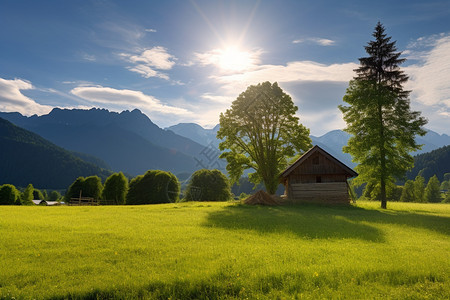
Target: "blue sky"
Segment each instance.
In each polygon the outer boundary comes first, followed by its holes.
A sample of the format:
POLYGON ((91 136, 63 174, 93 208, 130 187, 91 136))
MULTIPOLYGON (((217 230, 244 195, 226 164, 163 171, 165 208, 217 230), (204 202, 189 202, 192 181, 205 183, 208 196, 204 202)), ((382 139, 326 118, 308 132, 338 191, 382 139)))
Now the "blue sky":
POLYGON ((406 88, 412 90, 411 105, 414 110, 420 110, 429 121, 426 127, 441 133, 450 134, 450 1, 234 1, 56 1, 23 1, 3 0, 0 6, 0 111, 17 111, 27 115, 48 113, 53 107, 70 108, 84 108, 99 107, 117 111, 138 108, 162 128, 182 122, 194 122, 208 128, 218 123, 219 114, 229 108, 232 101, 250 85, 265 81, 277 82, 293 99, 299 110, 300 121, 311 130, 312 135, 321 135, 330 130, 346 127, 338 107, 360 58, 367 55, 364 50, 377 22, 381 21, 386 28, 386 33, 397 41, 397 47, 408 60, 402 67, 410 77, 406 88))

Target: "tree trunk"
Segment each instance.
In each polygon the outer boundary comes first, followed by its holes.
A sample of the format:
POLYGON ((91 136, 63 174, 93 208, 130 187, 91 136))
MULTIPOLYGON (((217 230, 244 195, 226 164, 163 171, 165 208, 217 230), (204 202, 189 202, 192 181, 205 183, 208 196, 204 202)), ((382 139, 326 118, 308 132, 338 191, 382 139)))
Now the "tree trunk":
POLYGON ((387 208, 386 193, 386 186, 384 178, 382 176, 380 184, 381 194, 380 192, 381 200, 381 207, 382 209, 386 209, 387 208))
POLYGON ((385 144, 384 129, 383 114, 381 100, 379 94, 378 103, 379 129, 380 138, 379 136, 380 167, 380 186, 381 206, 382 210, 387 208, 386 191, 386 163, 385 144))

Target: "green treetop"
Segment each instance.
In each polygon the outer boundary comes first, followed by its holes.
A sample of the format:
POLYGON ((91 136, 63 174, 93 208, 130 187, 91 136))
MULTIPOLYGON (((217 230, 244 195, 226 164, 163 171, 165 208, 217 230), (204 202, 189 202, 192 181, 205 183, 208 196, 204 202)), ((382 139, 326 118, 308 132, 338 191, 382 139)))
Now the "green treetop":
POLYGON ((360 67, 356 70, 357 76, 351 81, 343 100, 350 106, 338 106, 344 115, 347 126, 344 130, 352 135, 343 151, 352 154, 353 161, 359 163, 355 170, 360 174, 356 180, 360 184, 366 182, 371 183, 380 190, 381 207, 386 209, 386 187, 394 183, 396 178, 403 177, 406 171, 413 166, 413 158, 409 153, 421 148, 415 141, 415 136, 426 134, 422 126, 426 124, 426 120, 420 116, 420 112, 410 111, 409 92, 402 89, 409 77, 398 67, 406 60, 399 58, 401 53, 397 52, 395 42, 391 42, 391 37, 386 36, 384 27, 378 23, 373 34, 374 40, 369 42, 365 49, 369 56, 360 58, 360 67))
POLYGON ((311 142, 308 129, 299 123, 299 118, 295 116, 298 109, 294 104, 290 96, 283 92, 277 83, 264 82, 257 85, 250 86, 233 101, 231 108, 220 115, 220 129, 217 134, 218 138, 224 140, 220 145, 220 150, 229 150, 221 154, 221 158, 225 158, 228 163, 226 167, 232 183, 237 182, 247 168, 256 171, 248 176, 250 181, 256 184, 262 181, 269 193, 274 194, 279 184, 278 176, 287 165, 288 159, 297 153, 305 151, 311 147, 311 142))

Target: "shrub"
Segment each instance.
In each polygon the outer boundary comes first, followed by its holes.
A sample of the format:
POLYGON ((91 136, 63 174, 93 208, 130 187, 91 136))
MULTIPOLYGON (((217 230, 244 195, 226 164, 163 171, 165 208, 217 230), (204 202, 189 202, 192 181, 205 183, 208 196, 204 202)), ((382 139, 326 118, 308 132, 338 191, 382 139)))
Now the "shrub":
MULTIPOLYGON (((42 192, 38 189, 34 188, 33 193, 33 200, 42 200, 46 199, 46 198, 43 192, 42 192)), ((45 193, 45 190, 44 191, 45 193)))
POLYGON ((86 178, 82 177, 78 177, 70 186, 67 191, 65 195, 65 200, 66 202, 73 198, 84 197, 91 197, 95 199, 99 199, 103 188, 101 183, 101 179, 97 176, 91 176, 86 178))
POLYGON ((52 191, 49 195, 48 200, 51 201, 60 201, 61 199, 61 194, 57 191, 52 191))
POLYGON ((34 188, 32 184, 29 184, 24 190, 21 194, 21 197, 20 195, 22 205, 31 205, 33 204, 32 199, 33 201, 33 194, 34 188))
POLYGON ((407 180, 404 185, 400 200, 400 201, 405 202, 413 202, 415 201, 414 190, 414 182, 411 180, 407 180))
POLYGON ((187 201, 228 201, 231 197, 231 191, 229 182, 225 175, 220 171, 216 169, 214 170, 202 169, 193 173, 193 174, 187 187, 185 197, 187 201))
POLYGON ((113 201, 113 203, 118 205, 125 204, 128 187, 128 180, 121 171, 120 173, 115 173, 111 175, 106 179, 102 193, 102 199, 110 201, 113 201))
POLYGON ((442 201, 442 199, 440 191, 440 184, 438 179, 436 175, 432 176, 434 177, 431 177, 425 189, 425 192, 424 197, 426 202, 436 203, 442 201))
POLYGON ((5 184, 1 186, 0 187, 0 205, 19 205, 21 204, 20 197, 20 192, 13 185, 9 184, 5 184))
POLYGON ((143 175, 138 176, 131 180, 126 198, 126 203, 132 205, 166 203, 175 202, 178 200, 180 189, 180 185, 176 176, 170 172, 155 170, 149 170, 143 175))

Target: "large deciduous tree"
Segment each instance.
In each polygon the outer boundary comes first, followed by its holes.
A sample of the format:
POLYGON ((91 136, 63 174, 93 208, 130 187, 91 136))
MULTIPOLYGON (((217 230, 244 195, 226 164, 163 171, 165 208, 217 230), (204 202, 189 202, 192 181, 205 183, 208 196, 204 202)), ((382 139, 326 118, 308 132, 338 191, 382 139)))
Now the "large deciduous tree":
POLYGON ((360 67, 356 70, 357 76, 351 81, 343 99, 349 106, 338 106, 344 115, 347 126, 345 130, 352 135, 343 150, 352 155, 354 161, 360 164, 355 168, 359 174, 357 180, 359 184, 366 182, 374 184, 380 192, 381 207, 385 209, 387 205, 386 194, 386 187, 394 182, 395 178, 403 177, 406 171, 413 166, 413 158, 409 153, 421 148, 415 141, 415 136, 426 134, 422 126, 426 124, 426 120, 420 116, 420 112, 411 111, 409 96, 410 91, 403 90, 403 86, 409 78, 399 67, 405 60, 400 55, 390 37, 386 36, 384 27, 378 23, 373 34, 374 40, 369 42, 365 49, 369 56, 360 58, 360 67))
POLYGON ((304 151, 311 147, 311 142, 308 129, 299 123, 299 118, 295 115, 298 109, 294 104, 290 96, 283 92, 277 83, 264 82, 257 85, 251 85, 233 101, 231 108, 220 115, 220 129, 217 134, 218 138, 223 140, 219 146, 220 150, 230 150, 222 153, 221 157, 227 160, 227 170, 230 177, 231 183, 237 182, 247 168, 256 171, 248 176, 250 181, 256 184, 262 181, 269 193, 274 194, 279 184, 278 176, 287 165, 287 161, 296 154, 304 151))

